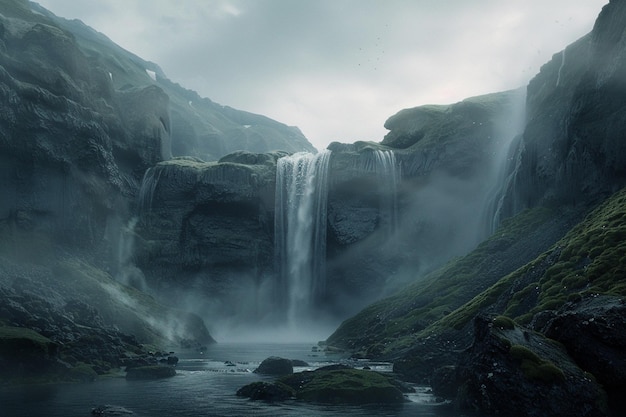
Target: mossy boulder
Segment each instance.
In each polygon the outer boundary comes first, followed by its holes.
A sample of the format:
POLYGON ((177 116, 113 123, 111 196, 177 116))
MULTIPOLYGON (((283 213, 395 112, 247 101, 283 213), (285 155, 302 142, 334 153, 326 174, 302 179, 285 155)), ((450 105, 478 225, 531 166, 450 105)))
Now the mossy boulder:
POLYGON ((282 401, 295 397, 296 393, 294 389, 280 382, 272 383, 261 381, 246 385, 237 391, 237 396, 247 397, 253 400, 276 401, 282 401))
POLYGON ((392 382, 393 378, 376 372, 356 369, 321 369, 314 371, 306 371, 281 378, 279 381, 295 389, 297 399, 311 402, 341 404, 369 404, 378 403, 385 404, 406 402, 406 398, 397 386, 392 382))
POLYGON ((126 379, 131 380, 145 380, 166 378, 171 377, 176 375, 176 372, 174 368, 169 366, 155 365, 153 366, 144 366, 132 368, 127 370, 126 379))
POLYGON ((55 366, 58 355, 58 345, 51 340, 35 331, 25 328, 20 327, 2 326, 0 329, 0 374, 7 377, 25 377, 45 372, 49 370, 55 366))

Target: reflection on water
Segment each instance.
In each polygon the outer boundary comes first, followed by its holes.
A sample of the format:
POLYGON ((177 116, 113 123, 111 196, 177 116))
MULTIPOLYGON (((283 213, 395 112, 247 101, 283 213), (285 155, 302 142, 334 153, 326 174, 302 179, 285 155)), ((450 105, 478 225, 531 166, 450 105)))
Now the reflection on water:
MULTIPOLYGON (((111 404, 125 407, 139 417, 176 416, 322 416, 417 416, 460 417, 458 413, 446 406, 436 404, 426 389, 418 387, 417 392, 408 396, 410 402, 400 406, 344 406, 314 405, 293 401, 276 404, 252 401, 235 396, 237 389, 249 383, 268 378, 251 373, 265 357, 274 356, 303 360, 311 364, 309 368, 296 368, 296 371, 315 368, 339 360, 310 350, 313 344, 220 344, 211 346, 203 354, 188 352, 178 354, 181 359, 177 367, 177 375, 172 378, 154 381, 128 381, 123 378, 110 378, 87 384, 73 384, 0 388, 0 415, 4 417, 32 417, 36 416, 55 417, 89 416, 92 408, 102 404, 111 404)), ((370 368, 384 372, 390 370, 390 365, 383 363, 367 363, 370 368)))

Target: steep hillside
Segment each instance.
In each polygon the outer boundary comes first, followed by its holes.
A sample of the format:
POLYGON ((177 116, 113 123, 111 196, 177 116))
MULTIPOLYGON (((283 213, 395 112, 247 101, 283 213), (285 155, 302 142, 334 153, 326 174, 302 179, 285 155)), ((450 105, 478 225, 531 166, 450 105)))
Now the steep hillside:
POLYGON ((73 35, 82 53, 95 65, 107 72, 115 89, 121 91, 125 91, 152 85, 157 86, 169 97, 169 114, 168 129, 171 139, 171 155, 176 156, 193 156, 208 161, 214 161, 234 151, 243 150, 254 152, 265 152, 277 150, 292 152, 315 150, 297 127, 289 126, 264 116, 221 105, 199 95, 195 92, 169 80, 157 64, 145 60, 118 46, 104 35, 95 31, 78 20, 69 20, 58 17, 34 3, 30 3, 33 10, 47 17, 59 27, 73 35))

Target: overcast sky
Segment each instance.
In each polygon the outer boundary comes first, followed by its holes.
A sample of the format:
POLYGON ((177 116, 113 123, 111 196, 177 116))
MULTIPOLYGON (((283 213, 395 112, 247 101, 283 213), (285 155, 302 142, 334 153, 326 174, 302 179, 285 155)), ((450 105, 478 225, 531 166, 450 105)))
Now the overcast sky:
POLYGON ((218 103, 268 116, 286 124, 298 126, 319 150, 332 141, 381 140, 387 131, 383 126, 386 119, 401 109, 420 105, 453 103, 467 97, 523 86, 552 55, 590 31, 601 8, 607 0, 238 0, 38 0, 40 4, 62 17, 80 19, 128 50, 159 65, 170 79, 218 103))

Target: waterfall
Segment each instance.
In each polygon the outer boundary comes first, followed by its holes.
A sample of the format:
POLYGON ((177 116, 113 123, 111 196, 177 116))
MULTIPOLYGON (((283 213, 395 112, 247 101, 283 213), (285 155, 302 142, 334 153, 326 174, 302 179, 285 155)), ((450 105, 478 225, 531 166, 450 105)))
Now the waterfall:
POLYGON ((326 287, 325 266, 326 256, 327 201, 328 185, 328 165, 331 151, 326 150, 317 154, 299 153, 281 158, 277 161, 275 215, 275 255, 277 275, 276 295, 277 305, 286 315, 288 323, 292 325, 298 321, 306 318, 310 315, 315 304, 324 298, 326 287))
POLYGON ((373 172, 379 177, 379 192, 380 196, 379 209, 381 221, 387 228, 388 235, 391 236, 398 228, 398 217, 397 190, 400 179, 401 173, 400 167, 396 160, 394 152, 390 150, 372 150, 374 151, 362 154, 361 164, 363 170, 373 172))
POLYGON ((397 190, 400 174, 399 166, 396 162, 395 154, 390 150, 376 150, 374 153, 376 163, 375 170, 381 177, 382 184, 380 208, 381 216, 387 219, 389 233, 392 234, 396 232, 398 227, 397 190))
POLYGON ((151 211, 154 194, 156 188, 161 174, 162 170, 157 170, 151 166, 145 173, 141 185, 138 196, 138 201, 139 213, 147 213, 151 211))
POLYGON ((562 52, 561 59, 561 63, 558 71, 556 83, 556 87, 557 87, 561 84, 560 83, 562 72, 566 62, 566 49, 568 48, 565 48, 562 52))

